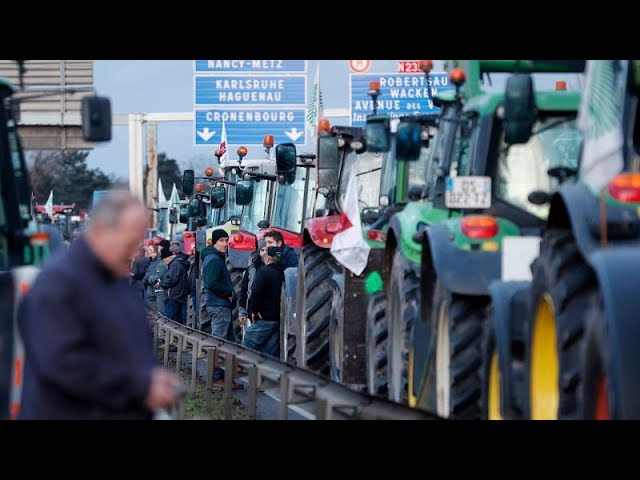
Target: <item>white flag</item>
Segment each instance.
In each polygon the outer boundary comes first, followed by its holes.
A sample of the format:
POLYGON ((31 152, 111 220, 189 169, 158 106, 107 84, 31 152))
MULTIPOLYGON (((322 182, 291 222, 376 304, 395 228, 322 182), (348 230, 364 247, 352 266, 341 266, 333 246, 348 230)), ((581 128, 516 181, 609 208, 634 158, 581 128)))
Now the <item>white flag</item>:
POLYGON ((624 98, 623 94, 626 82, 628 65, 625 61, 609 60, 589 60, 587 64, 585 86, 577 122, 578 127, 584 133, 583 150, 579 177, 595 191, 600 191, 618 173, 622 170, 624 162, 623 153, 622 115, 624 98))
POLYGON ((318 121, 323 117, 323 104, 320 86, 320 73, 319 75, 320 65, 318 64, 316 71, 315 78, 307 106, 307 125, 309 134, 308 137, 312 142, 316 141, 318 121))
POLYGON ((53 191, 51 190, 47 201, 45 205, 45 210, 49 217, 52 218, 53 216, 53 191))
POLYGON ((172 189, 172 190, 169 201, 170 205, 170 207, 175 206, 175 204, 181 203, 180 202, 180 198, 175 184, 174 182, 172 189))
POLYGON ((159 177, 158 182, 158 206, 159 208, 164 207, 166 207, 167 200, 164 191, 161 180, 159 177))
POLYGON ((226 127, 224 119, 223 120, 221 138, 219 149, 221 153, 220 161, 220 165, 223 169, 229 160, 228 147, 227 138, 226 127))
POLYGON ((330 250, 336 260, 356 275, 360 275, 367 266, 370 247, 363 238, 358 201, 358 176, 352 173, 348 182, 343 208, 343 212, 347 217, 351 223, 350 227, 339 233, 334 238, 330 250))

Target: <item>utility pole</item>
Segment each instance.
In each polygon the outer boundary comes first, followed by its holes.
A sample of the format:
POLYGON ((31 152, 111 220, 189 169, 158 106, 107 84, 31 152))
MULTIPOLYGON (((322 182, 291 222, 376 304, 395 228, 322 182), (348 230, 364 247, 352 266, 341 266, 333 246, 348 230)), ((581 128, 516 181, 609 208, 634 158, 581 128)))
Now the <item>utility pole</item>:
POLYGON ((150 121, 147 125, 147 160, 146 193, 146 198, 149 216, 149 228, 156 228, 157 224, 158 193, 157 191, 158 179, 157 156, 157 123, 150 121))

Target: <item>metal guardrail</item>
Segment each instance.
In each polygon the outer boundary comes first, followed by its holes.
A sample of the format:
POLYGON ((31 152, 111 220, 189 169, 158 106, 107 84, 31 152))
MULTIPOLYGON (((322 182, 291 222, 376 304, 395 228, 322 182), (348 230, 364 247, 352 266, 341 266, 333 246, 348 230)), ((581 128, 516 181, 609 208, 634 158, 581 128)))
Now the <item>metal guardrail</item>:
MULTIPOLYGON (((250 419, 256 419, 257 393, 269 391, 279 403, 279 419, 288 419, 288 408, 294 405, 307 413, 306 417, 318 420, 331 419, 410 420, 434 420, 440 418, 433 414, 407 407, 357 392, 308 370, 279 360, 272 357, 170 320, 149 307, 146 312, 152 321, 154 350, 158 352, 160 339, 164 339, 164 366, 168 366, 170 345, 177 347, 176 358, 176 372, 180 370, 183 353, 191 352, 191 380, 187 394, 195 395, 197 378, 197 360, 206 357, 206 405, 210 408, 212 396, 212 378, 214 367, 223 367, 225 371, 224 381, 225 419, 231 419, 233 403, 233 383, 235 379, 246 375, 248 382, 248 407, 250 419), (245 375, 238 374, 239 366, 245 371, 245 375), (218 364, 223 359, 224 367, 218 364)), ((179 411, 173 417, 180 417, 179 411)))

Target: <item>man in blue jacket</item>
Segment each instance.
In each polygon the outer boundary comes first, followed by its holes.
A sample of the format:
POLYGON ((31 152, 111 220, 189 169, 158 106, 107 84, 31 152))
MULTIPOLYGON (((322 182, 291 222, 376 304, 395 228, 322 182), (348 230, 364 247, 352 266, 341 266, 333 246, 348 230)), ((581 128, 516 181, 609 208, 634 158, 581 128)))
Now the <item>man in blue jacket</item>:
MULTIPOLYGON (((211 334, 230 341, 236 342, 232 321, 233 288, 231 278, 225 262, 225 256, 227 252, 229 237, 223 229, 212 231, 212 245, 204 248, 201 253, 203 261, 202 266, 204 286, 204 303, 211 322, 211 334)), ((213 374, 214 386, 219 387, 223 385, 223 378, 224 370, 216 368, 213 374)), ((236 383, 233 388, 241 388, 236 383)))
POLYGON ((156 410, 170 407, 179 401, 180 378, 159 366, 153 352, 151 331, 141 296, 135 294, 129 283, 129 260, 143 240, 147 221, 146 208, 128 192, 113 192, 103 199, 92 213, 89 230, 66 250, 62 250, 46 263, 20 307, 18 325, 25 348, 25 365, 21 407, 19 415, 20 419, 150 419, 156 410))

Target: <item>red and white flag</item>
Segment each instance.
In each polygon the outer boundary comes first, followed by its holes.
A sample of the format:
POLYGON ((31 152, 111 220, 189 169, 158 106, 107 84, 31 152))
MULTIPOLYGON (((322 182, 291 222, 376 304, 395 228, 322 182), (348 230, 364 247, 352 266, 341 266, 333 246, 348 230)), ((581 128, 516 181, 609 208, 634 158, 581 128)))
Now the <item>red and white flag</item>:
POLYGON ((367 266, 370 247, 365 240, 363 236, 358 201, 358 178, 354 171, 349 178, 342 211, 347 217, 351 225, 334 237, 330 250, 336 260, 356 275, 360 275, 367 266))
POLYGON ((224 118, 223 120, 221 138, 219 149, 221 154, 220 161, 220 165, 222 168, 226 167, 226 163, 227 163, 229 159, 228 148, 226 128, 224 118))

